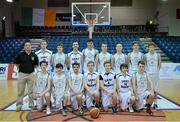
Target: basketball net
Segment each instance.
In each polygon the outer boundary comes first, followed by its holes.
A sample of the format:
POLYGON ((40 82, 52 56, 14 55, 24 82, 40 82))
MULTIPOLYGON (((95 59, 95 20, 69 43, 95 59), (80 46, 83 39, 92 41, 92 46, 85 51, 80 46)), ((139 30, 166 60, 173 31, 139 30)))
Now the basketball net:
POLYGON ((92 35, 94 31, 94 27, 96 23, 96 20, 87 20, 86 23, 88 24, 89 38, 90 39, 92 39, 92 35))

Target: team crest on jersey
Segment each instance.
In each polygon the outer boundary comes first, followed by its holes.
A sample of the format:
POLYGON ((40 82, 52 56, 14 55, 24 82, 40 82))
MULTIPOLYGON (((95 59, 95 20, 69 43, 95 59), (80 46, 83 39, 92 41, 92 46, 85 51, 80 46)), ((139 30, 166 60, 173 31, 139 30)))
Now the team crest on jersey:
POLYGON ((89 59, 93 58, 93 54, 89 52, 87 56, 88 56, 89 59))
POLYGON ((31 60, 34 61, 34 56, 33 57, 32 55, 31 60))

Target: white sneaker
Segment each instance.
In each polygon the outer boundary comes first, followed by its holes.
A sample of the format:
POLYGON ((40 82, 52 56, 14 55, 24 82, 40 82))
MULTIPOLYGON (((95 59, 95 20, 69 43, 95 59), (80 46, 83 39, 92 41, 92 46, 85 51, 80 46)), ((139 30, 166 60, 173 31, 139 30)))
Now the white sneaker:
POLYGON ((48 115, 52 114, 51 113, 50 107, 46 107, 46 114, 48 115))
POLYGON ((132 105, 129 104, 129 108, 128 106, 129 112, 132 112, 130 113, 134 112, 132 105))

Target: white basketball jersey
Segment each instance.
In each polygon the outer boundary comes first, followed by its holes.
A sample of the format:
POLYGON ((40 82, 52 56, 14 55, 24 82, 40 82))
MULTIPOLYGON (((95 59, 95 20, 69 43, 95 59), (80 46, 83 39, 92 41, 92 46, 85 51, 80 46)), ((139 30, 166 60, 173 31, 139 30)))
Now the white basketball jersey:
POLYGON ((121 55, 120 55, 116 53, 114 56, 114 72, 117 73, 121 72, 120 69, 120 65, 124 63, 126 63, 126 55, 122 53, 121 55))
POLYGON ((63 71, 66 71, 66 55, 64 53, 60 54, 56 53, 53 55, 54 60, 53 64, 54 63, 56 67, 56 64, 61 63, 63 66, 63 71))
POLYGON ((71 51, 68 55, 70 59, 70 72, 73 73, 73 71, 72 64, 76 62, 80 64, 79 73, 82 73, 82 54, 79 50, 76 54, 73 50, 72 53, 71 51))
POLYGON ((117 84, 119 88, 118 92, 119 91, 120 93, 124 92, 122 93, 127 92, 131 90, 131 77, 129 75, 125 75, 120 73, 117 75, 116 74, 117 84))
MULTIPOLYGON (((51 61, 52 51, 51 51, 47 49, 46 49, 44 53, 42 50, 40 50, 34 53, 38 56, 39 63, 44 60, 44 61, 48 62, 47 72, 48 71, 52 70, 51 69, 51 61)), ((39 65, 39 69, 40 71, 40 67, 39 65)))
POLYGON ((130 65, 129 70, 133 71, 137 71, 138 70, 138 66, 137 66, 139 61, 143 60, 142 59, 143 54, 140 52, 136 53, 132 52, 130 54, 130 62, 129 67, 130 65))
POLYGON ((106 87, 108 91, 112 93, 114 89, 114 81, 116 78, 115 74, 111 72, 107 73, 104 73, 104 74, 100 76, 103 78, 103 83, 105 87, 106 87))
POLYGON ((110 63, 111 58, 111 54, 107 52, 107 53, 104 54, 101 52, 98 57, 98 71, 101 75, 102 74, 105 72, 104 65, 105 60, 106 61, 109 61, 110 63))
POLYGON ((72 86, 75 91, 78 92, 81 90, 83 83, 83 75, 79 73, 78 75, 77 75, 73 73, 71 75, 70 73, 70 78, 72 82, 72 86))
POLYGON ((143 74, 139 74, 138 71, 136 74, 135 72, 136 86, 137 90, 137 94, 141 94, 145 93, 146 90, 148 90, 148 86, 147 75, 145 72, 143 74))
POLYGON ((36 76, 37 74, 37 80, 35 82, 35 90, 37 93, 41 93, 47 88, 49 76, 51 76, 47 73, 42 75, 42 73, 41 72, 37 72, 36 76))
POLYGON ((61 75, 56 74, 53 76, 52 87, 53 85, 53 90, 56 96, 59 95, 65 94, 64 93, 66 89, 67 84, 66 79, 66 75, 65 74, 61 74, 61 75))
POLYGON ((86 77, 87 81, 87 85, 89 88, 89 90, 94 92, 95 90, 96 92, 97 86, 96 88, 97 84, 96 86, 97 82, 96 84, 96 79, 99 78, 99 73, 95 72, 92 73, 90 72, 86 73, 83 75, 86 77))
POLYGON ((158 63, 159 55, 156 53, 155 52, 152 56, 150 53, 148 53, 144 56, 146 56, 146 64, 147 62, 146 69, 147 73, 151 74, 156 73, 158 73, 158 63))
MULTIPOLYGON (((83 65, 83 70, 84 70, 84 72, 87 72, 88 71, 87 64, 89 61, 93 61, 95 63, 95 57, 98 52, 98 51, 95 49, 94 48, 92 50, 90 50, 87 48, 83 50, 83 54, 85 58, 84 58, 84 65, 83 65)), ((96 66, 95 67, 94 69, 96 69, 96 66)), ((96 65, 96 64, 95 64, 96 65)))

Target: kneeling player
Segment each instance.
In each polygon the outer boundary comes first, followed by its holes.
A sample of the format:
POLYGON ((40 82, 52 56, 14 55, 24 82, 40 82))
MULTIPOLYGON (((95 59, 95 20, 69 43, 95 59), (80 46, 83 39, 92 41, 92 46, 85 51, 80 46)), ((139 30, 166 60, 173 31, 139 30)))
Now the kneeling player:
POLYGON ((82 99, 83 95, 84 86, 83 79, 83 75, 79 73, 79 63, 73 63, 72 65, 73 69, 73 73, 71 74, 70 75, 68 80, 70 81, 68 82, 69 84, 71 99, 71 104, 73 108, 73 110, 75 110, 79 109, 79 115, 83 115, 83 109, 82 111, 83 103, 83 97, 82 99))
POLYGON ((112 108, 112 112, 115 113, 117 112, 116 109, 117 98, 116 87, 116 78, 115 74, 110 71, 111 70, 111 66, 110 62, 106 61, 104 62, 105 72, 105 73, 101 75, 100 76, 100 81, 102 96, 101 96, 103 108, 104 108, 104 111, 108 111, 108 107, 111 106, 112 108))
POLYGON ((94 106, 97 106, 99 105, 99 75, 98 73, 94 71, 94 67, 95 65, 93 61, 89 61, 87 65, 88 69, 88 71, 89 72, 85 73, 84 78, 84 82, 86 90, 86 105, 88 109, 94 106), (93 100, 95 101, 95 105, 94 105, 93 100))
POLYGON ((131 82, 131 78, 128 74, 128 65, 126 64, 121 64, 120 67, 121 73, 120 73, 116 75, 117 83, 117 87, 118 95, 120 103, 120 107, 122 111, 125 111, 128 107, 129 111, 130 112, 134 112, 133 107, 132 109, 132 105, 135 103, 135 99, 131 85, 132 84, 131 82))
POLYGON ((52 81, 53 95, 55 102, 54 100, 56 108, 57 109, 59 109, 61 114, 64 116, 66 116, 67 115, 63 108, 63 102, 66 102, 67 100, 67 80, 66 76, 63 72, 63 65, 61 63, 57 63, 59 64, 56 64, 55 69, 56 67, 56 72, 52 79, 52 81))
POLYGON ((151 115, 154 113, 151 110, 151 106, 153 102, 154 98, 154 92, 152 83, 149 77, 144 71, 145 67, 145 63, 141 61, 139 62, 138 63, 138 72, 133 75, 132 81, 133 85, 133 89, 135 96, 136 101, 135 106, 136 110, 138 110, 138 111, 144 108, 144 102, 142 101, 146 100, 146 108, 147 106, 146 112, 150 114, 151 115))
POLYGON ((48 63, 45 61, 41 61, 40 64, 41 70, 42 71, 38 72, 37 71, 36 78, 34 86, 34 90, 33 93, 36 101, 37 107, 38 110, 41 111, 42 111, 45 106, 46 106, 46 113, 47 115, 51 114, 50 105, 50 95, 51 81, 51 77, 47 71, 46 71, 48 63))

